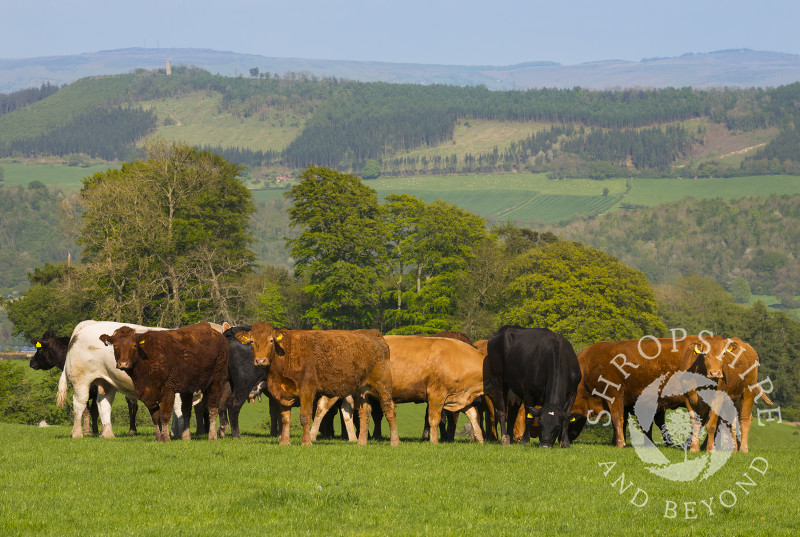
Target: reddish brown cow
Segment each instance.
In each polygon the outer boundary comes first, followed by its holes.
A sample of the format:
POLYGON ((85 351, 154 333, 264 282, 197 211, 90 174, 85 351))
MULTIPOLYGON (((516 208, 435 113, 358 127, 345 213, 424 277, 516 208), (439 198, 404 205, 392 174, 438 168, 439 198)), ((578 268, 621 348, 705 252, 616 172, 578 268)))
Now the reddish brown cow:
MULTIPOLYGON (((750 345, 738 338, 724 338, 720 336, 712 336, 697 342, 692 346, 692 352, 686 353, 680 368, 717 380, 716 394, 726 393, 734 404, 739 423, 741 441, 737 442, 736 434, 733 435, 733 447, 745 452, 749 450, 748 442, 752 416, 752 408, 756 399, 763 398, 764 402, 771 406, 771 402, 758 383, 758 355, 750 345)), ((699 398, 696 390, 691 390, 685 397, 690 413, 697 412, 702 415, 708 434, 705 448, 709 451, 715 450, 715 438, 720 412, 725 413, 722 397, 715 397, 711 405, 699 398)), ((696 424, 692 439, 691 451, 699 451, 698 428, 696 424)))
MULTIPOLYGON (((193 393, 200 390, 208 403, 209 419, 208 440, 217 440, 216 420, 220 407, 226 402, 222 400, 223 391, 228 381, 228 343, 226 337, 205 322, 172 330, 150 331, 138 334, 130 327, 120 327, 111 335, 104 334, 99 338, 107 345, 113 345, 117 367, 127 372, 132 380, 137 394, 151 413, 155 425, 157 441, 170 441, 168 425, 176 392, 181 395, 183 415, 189 417, 191 410, 193 393)), ((189 420, 185 418, 182 436, 186 440, 190 439, 189 420)))
MULTIPOLYGON (((678 370, 686 353, 692 353, 691 344, 697 341, 697 336, 689 336, 682 340, 646 338, 641 340, 609 341, 597 342, 577 354, 582 376, 573 410, 589 417, 606 407, 611 416, 614 432, 614 442, 617 447, 625 447, 624 425, 626 408, 631 409, 644 389, 661 376, 678 370)), ((681 397, 659 399, 659 411, 684 405, 681 397)))
POLYGON ((391 400, 392 390, 392 379, 389 367, 389 349, 380 333, 374 330, 340 331, 298 330, 274 329, 269 322, 254 323, 250 332, 238 332, 235 337, 244 343, 251 342, 255 365, 269 368, 267 380, 268 390, 280 402, 283 427, 280 444, 289 445, 290 408, 299 398, 300 406, 300 418, 303 429, 302 445, 311 445, 310 427, 315 396, 337 397, 354 396, 359 407, 360 423, 359 445, 367 444, 368 422, 366 395, 377 397, 389 423, 392 445, 399 445, 394 408, 391 400))

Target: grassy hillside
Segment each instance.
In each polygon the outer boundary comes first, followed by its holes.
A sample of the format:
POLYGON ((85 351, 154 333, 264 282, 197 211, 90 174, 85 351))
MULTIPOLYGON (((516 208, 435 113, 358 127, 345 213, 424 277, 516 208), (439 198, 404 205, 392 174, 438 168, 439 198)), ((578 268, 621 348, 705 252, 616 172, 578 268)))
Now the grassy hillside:
POLYGON ((214 92, 195 92, 182 97, 140 102, 144 108, 154 108, 159 119, 159 127, 156 134, 170 140, 181 141, 200 146, 233 146, 257 150, 283 150, 301 131, 308 117, 298 113, 273 110, 262 117, 237 117, 221 111, 221 95, 214 92))

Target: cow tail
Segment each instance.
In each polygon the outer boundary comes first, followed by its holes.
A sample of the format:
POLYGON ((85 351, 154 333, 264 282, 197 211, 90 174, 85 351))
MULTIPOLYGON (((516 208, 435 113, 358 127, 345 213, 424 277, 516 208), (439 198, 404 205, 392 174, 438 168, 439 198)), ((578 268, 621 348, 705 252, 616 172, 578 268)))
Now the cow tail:
POLYGON ((57 407, 64 407, 67 397, 67 379, 66 370, 63 370, 59 381, 57 397, 57 407))
POLYGON ((769 406, 774 406, 774 404, 767 395, 765 391, 759 385, 760 391, 760 395, 763 401, 769 406))

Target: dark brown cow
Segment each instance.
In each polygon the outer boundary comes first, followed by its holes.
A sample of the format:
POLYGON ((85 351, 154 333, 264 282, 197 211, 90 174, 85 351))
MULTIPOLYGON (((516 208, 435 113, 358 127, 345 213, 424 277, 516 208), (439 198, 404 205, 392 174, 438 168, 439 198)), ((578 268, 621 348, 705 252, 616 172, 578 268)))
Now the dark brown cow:
POLYGON ((378 399, 390 425, 392 445, 399 445, 394 408, 391 400, 392 390, 392 379, 389 367, 389 349, 379 332, 372 330, 344 331, 297 330, 275 329, 267 321, 253 324, 251 331, 238 332, 235 337, 243 343, 251 343, 255 366, 269 367, 267 380, 268 390, 280 402, 283 427, 280 444, 290 444, 290 408, 299 398, 300 406, 300 418, 303 429, 302 445, 311 445, 310 427, 315 396, 338 397, 354 396, 359 407, 360 421, 359 445, 367 444, 368 422, 366 395, 372 395, 378 399))
MULTIPOLYGON (((155 425, 157 441, 170 441, 168 425, 176 392, 181 395, 183 416, 190 416, 193 392, 201 391, 208 403, 209 419, 208 440, 217 440, 217 415, 223 403, 222 395, 228 380, 228 343, 226 338, 210 324, 205 322, 172 330, 152 331, 137 334, 134 329, 127 327, 118 328, 112 335, 104 334, 99 338, 107 345, 113 345, 117 367, 127 372, 133 382, 137 394, 151 413, 155 425)), ((187 441, 190 437, 188 419, 184 419, 183 437, 187 441)))
MULTIPOLYGON (((748 442, 752 416, 752 408, 756 399, 763 398, 764 402, 771 406, 771 402, 758 383, 758 355, 750 345, 738 338, 724 338, 720 335, 706 338, 692 345, 692 351, 685 354, 681 369, 700 374, 717 381, 716 393, 726 393, 734 404, 739 422, 741 442, 737 442, 736 434, 733 435, 733 447, 745 452, 749 450, 748 442)), ((715 448, 715 437, 721 410, 724 416, 725 409, 722 405, 722 398, 716 397, 710 406, 699 397, 695 389, 686 394, 685 399, 690 413, 697 412, 702 416, 708 433, 706 449, 712 452, 715 448)), ((700 446, 696 426, 692 438, 691 451, 698 451, 700 446)))

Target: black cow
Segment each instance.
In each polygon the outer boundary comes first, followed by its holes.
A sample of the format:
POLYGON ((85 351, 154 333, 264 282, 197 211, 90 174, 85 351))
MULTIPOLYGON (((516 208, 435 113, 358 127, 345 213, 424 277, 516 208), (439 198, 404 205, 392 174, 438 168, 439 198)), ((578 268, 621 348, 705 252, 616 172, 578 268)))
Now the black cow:
POLYGON ((525 406, 529 427, 538 418, 540 447, 551 447, 559 437, 561 448, 570 446, 568 430, 572 419, 586 419, 580 414, 570 414, 571 409, 576 397, 581 374, 576 354, 569 342, 562 336, 547 329, 504 326, 488 341, 488 353, 484 368, 485 393, 493 394, 496 413, 500 426, 502 444, 509 444, 514 420, 507 421, 507 397, 509 390, 518 395, 525 406))
POLYGON ((227 338, 229 350, 228 369, 231 392, 226 408, 231 429, 231 435, 236 438, 240 438, 239 424, 238 420, 240 411, 245 402, 259 396, 265 391, 269 398, 271 422, 271 430, 272 436, 277 436, 279 417, 277 404, 266 389, 266 384, 268 369, 255 366, 250 343, 244 344, 236 338, 235 334, 241 331, 251 331, 251 326, 238 326, 228 328, 222 333, 227 338))
MULTIPOLYGON (((59 337, 52 331, 48 330, 41 338, 29 340, 36 349, 36 352, 30 361, 30 367, 35 370, 48 370, 55 367, 63 371, 70 340, 70 336, 59 337)), ((91 432, 96 435, 99 431, 97 422, 99 413, 97 404, 98 388, 94 383, 90 388, 88 403, 86 411, 91 420, 91 432)), ((127 398, 130 421, 130 434, 136 434, 136 416, 138 409, 138 403, 127 398)), ((84 434, 88 434, 90 429, 86 426, 88 416, 84 413, 84 434)))

